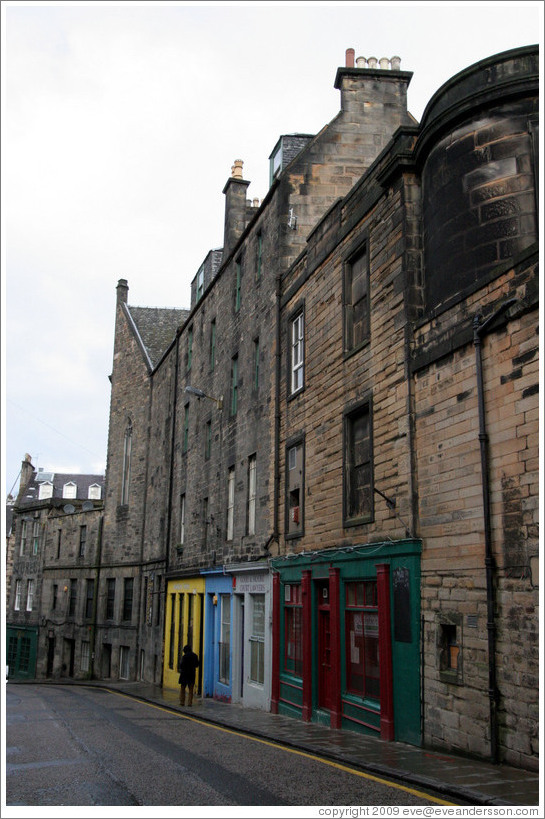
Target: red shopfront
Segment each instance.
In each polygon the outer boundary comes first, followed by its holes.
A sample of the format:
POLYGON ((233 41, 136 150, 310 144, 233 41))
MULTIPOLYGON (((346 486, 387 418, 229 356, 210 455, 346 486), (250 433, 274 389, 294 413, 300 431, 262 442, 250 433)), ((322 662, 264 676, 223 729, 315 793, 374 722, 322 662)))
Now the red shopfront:
POLYGON ((420 742, 419 620, 420 541, 402 541, 395 544, 391 543, 300 555, 273 560, 273 653, 271 710, 303 719, 373 734, 387 740, 399 739, 416 744, 420 742))

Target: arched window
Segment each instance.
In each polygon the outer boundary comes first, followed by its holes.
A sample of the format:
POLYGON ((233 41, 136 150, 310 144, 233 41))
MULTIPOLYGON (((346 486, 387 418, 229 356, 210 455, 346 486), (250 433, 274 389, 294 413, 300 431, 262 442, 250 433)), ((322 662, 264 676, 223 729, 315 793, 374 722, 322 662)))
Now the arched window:
POLYGON ((132 423, 129 418, 125 432, 124 439, 123 470, 122 478, 121 501, 121 505, 128 505, 129 499, 130 476, 131 466, 132 434, 132 423))

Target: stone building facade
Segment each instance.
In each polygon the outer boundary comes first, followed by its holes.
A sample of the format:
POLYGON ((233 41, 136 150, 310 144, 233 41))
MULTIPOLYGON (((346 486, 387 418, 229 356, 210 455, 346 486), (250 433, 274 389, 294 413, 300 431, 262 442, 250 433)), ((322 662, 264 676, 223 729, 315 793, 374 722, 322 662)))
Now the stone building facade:
POLYGON ((99 580, 104 480, 103 475, 61 474, 35 470, 28 454, 22 464, 20 488, 13 508, 12 534, 13 550, 10 590, 7 606, 6 626, 8 678, 31 678, 88 677, 93 675, 95 610, 99 580))
MULTIPOLYGON (((209 251, 193 280, 188 311, 129 306, 127 280, 118 281, 105 499, 93 550, 77 578, 96 581, 90 671, 97 677, 139 679, 176 689, 181 648, 189 642, 202 658, 197 693, 380 737, 464 752, 531 768, 537 766, 538 442, 537 132, 538 88, 537 48, 529 47, 488 58, 455 76, 435 94, 418 124, 406 109, 410 73, 399 70, 399 60, 356 67, 352 49, 334 81, 341 95, 340 113, 316 135, 281 135, 269 157, 271 186, 262 201, 249 199, 242 160, 236 160, 225 186, 224 247, 209 251)), ((47 563, 40 612, 51 609, 51 592, 73 576, 53 559, 47 563)), ((74 631, 62 635, 64 650, 53 666, 83 674, 66 641, 85 639, 74 631)))
POLYGON ((526 767, 538 766, 538 484, 538 393, 537 155, 536 151, 537 49, 530 48, 499 55, 469 68, 437 91, 418 127, 400 128, 373 166, 312 231, 305 250, 282 280, 282 348, 280 468, 286 514, 280 516, 283 554, 271 562, 276 571, 277 643, 273 650, 273 708, 300 717, 509 762, 526 767), (354 672, 354 661, 364 655, 373 674, 363 680, 354 672), (389 620, 381 633, 381 605, 389 620))

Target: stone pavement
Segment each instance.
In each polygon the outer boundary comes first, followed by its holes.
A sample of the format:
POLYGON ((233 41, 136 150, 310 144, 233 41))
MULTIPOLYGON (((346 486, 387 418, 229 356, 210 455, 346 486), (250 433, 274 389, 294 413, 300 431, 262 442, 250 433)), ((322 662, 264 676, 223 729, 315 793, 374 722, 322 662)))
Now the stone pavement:
POLYGON ((541 806, 539 772, 530 772, 504 765, 495 765, 448 752, 438 752, 396 742, 386 742, 377 738, 348 731, 335 730, 316 723, 306 723, 296 719, 259 710, 244 708, 236 704, 228 704, 208 698, 195 698, 193 708, 179 706, 179 692, 140 682, 120 682, 110 683, 94 681, 80 684, 100 686, 216 724, 330 759, 373 774, 394 779, 416 787, 431 788, 448 798, 458 799, 470 805, 521 806, 541 806))

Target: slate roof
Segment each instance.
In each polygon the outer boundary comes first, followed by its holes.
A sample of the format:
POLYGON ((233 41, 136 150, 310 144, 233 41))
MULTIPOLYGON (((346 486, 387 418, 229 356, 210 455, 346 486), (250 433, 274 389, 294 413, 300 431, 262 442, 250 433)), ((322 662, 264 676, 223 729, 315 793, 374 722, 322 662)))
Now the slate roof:
POLYGON ((39 500, 39 488, 41 483, 48 481, 53 484, 53 493, 52 497, 55 499, 63 499, 63 486, 68 483, 75 483, 77 488, 76 495, 76 499, 84 501, 88 499, 88 491, 90 486, 97 483, 101 488, 101 500, 104 496, 104 491, 105 479, 104 475, 88 474, 56 473, 48 472, 44 471, 35 471, 27 486, 17 500, 17 505, 34 502, 39 500))
POLYGON ((189 310, 168 308, 144 307, 126 306, 152 367, 156 365, 175 337, 177 329, 185 321, 189 314, 189 310))

